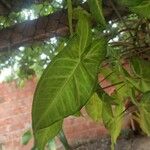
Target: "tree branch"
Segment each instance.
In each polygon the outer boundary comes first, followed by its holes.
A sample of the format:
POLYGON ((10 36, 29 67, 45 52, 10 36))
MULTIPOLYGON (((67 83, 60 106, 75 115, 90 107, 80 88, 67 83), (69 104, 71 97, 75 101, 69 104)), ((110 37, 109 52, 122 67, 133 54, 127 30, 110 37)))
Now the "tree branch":
POLYGON ((32 42, 36 41, 40 41, 44 39, 50 38, 56 36, 66 36, 68 33, 67 17, 66 13, 67 14, 65 10, 62 10, 48 16, 41 17, 38 19, 33 20, 22 23, 0 30, 0 51, 6 51, 23 45, 32 43, 32 42))
MULTIPOLYGON (((59 11, 54 13, 47 16, 41 17, 37 19, 14 25, 14 26, 9 27, 2 30, 0 30, 0 52, 4 51, 11 50, 20 46, 31 43, 35 41, 39 41, 56 36, 64 36, 68 35, 68 24, 67 11, 65 10, 61 10, 59 11)), ((111 7, 104 5, 103 8, 104 15, 107 21, 110 20, 117 18, 116 14, 115 14, 113 9, 111 7)), ((120 10, 120 15, 124 16, 128 14, 129 13, 128 10, 119 6, 118 7, 119 12, 120 10)))

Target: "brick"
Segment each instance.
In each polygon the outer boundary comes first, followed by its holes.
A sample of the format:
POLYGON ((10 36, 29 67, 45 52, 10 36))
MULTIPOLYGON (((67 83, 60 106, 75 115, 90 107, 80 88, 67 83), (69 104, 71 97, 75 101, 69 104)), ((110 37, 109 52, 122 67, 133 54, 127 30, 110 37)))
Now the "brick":
MULTIPOLYGON (((26 130, 31 126, 31 107, 32 103, 33 95, 36 85, 36 78, 32 78, 34 79, 27 81, 27 82, 23 88, 18 88, 15 82, 9 83, 4 83, 0 84, 1 97, 0 98, 0 143, 2 143, 5 150, 30 150, 33 144, 33 141, 30 142, 29 145, 25 146, 21 145, 20 140, 21 142, 21 137, 26 130)), ((64 127, 64 130, 69 142, 71 142, 71 143, 85 139, 93 138, 98 137, 101 135, 103 135, 108 132, 107 131, 102 124, 97 124, 92 121, 88 117, 84 109, 83 108, 82 112, 85 117, 77 117, 71 116, 65 119, 63 127, 64 127)), ((57 147, 60 147, 60 142, 57 142, 59 146, 57 147)))

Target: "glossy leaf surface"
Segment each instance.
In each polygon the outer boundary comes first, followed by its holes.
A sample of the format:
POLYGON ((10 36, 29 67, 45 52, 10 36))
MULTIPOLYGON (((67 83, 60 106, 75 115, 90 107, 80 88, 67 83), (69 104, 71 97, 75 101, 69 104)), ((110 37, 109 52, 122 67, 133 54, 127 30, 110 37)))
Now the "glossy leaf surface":
POLYGON ((72 115, 79 111, 86 103, 93 93, 96 84, 99 65, 104 58, 106 53, 106 40, 102 38, 98 40, 89 40, 90 36, 90 31, 88 19, 83 19, 83 15, 80 20, 78 25, 77 34, 68 42, 66 47, 62 50, 60 52, 52 61, 44 72, 37 86, 36 91, 34 97, 32 112, 33 124, 33 128, 36 139, 36 141, 41 148, 47 143, 48 138, 53 138, 58 132, 60 130, 63 118, 68 117, 66 116, 72 115), (84 25, 84 31, 82 29, 84 25), (91 43, 88 41, 92 41, 91 43))

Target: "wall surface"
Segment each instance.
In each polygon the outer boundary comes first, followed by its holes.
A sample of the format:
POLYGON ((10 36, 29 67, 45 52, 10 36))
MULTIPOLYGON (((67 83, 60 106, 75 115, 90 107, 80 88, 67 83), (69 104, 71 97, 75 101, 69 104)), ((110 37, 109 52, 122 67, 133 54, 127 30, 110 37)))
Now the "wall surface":
MULTIPOLYGON (((0 150, 12 150, 30 150, 32 146, 32 142, 31 142, 26 146, 22 146, 21 143, 21 137, 24 132, 31 126, 31 107, 32 103, 33 95, 36 85, 36 81, 37 80, 33 79, 27 82, 23 88, 18 88, 15 82, 9 83, 1 83, 0 86, 0 150)), ((69 142, 71 143, 75 143, 79 141, 79 142, 86 139, 87 140, 92 138, 96 138, 106 134, 107 132, 105 128, 101 124, 97 124, 88 119, 81 117, 78 118, 74 117, 70 117, 66 119, 65 118, 64 126, 64 130, 69 142)))

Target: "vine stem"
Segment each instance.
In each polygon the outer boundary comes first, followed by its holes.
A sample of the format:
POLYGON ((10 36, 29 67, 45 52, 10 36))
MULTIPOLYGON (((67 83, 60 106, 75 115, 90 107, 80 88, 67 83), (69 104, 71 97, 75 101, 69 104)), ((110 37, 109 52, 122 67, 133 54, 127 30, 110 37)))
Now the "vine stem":
POLYGON ((105 78, 98 82, 101 83, 104 81, 114 73, 113 70, 112 72, 108 74, 105 78))
POLYGON ((125 83, 122 81, 120 82, 118 82, 110 85, 102 88, 103 90, 114 86, 117 85, 125 83))

